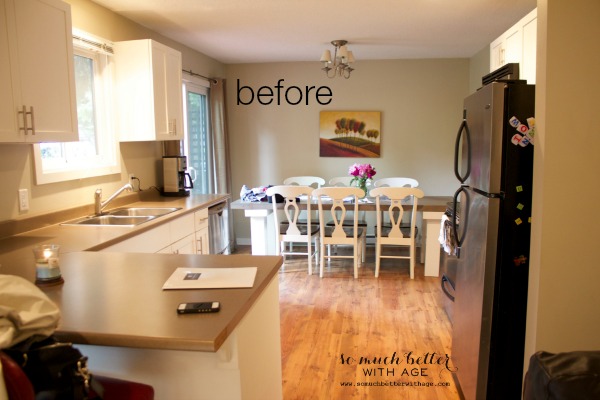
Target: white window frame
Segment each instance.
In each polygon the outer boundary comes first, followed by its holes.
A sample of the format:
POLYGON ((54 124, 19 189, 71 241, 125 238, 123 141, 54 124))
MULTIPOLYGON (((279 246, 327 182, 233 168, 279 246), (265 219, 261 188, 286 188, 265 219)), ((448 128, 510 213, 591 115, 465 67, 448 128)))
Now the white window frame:
POLYGON ((60 160, 52 166, 44 166, 42 161, 40 145, 35 143, 33 147, 36 181, 38 185, 121 173, 120 150, 114 127, 114 113, 112 107, 112 100, 113 94, 112 87, 114 66, 111 51, 112 46, 109 42, 92 36, 84 32, 74 29, 73 34, 74 55, 80 55, 94 59, 95 83, 96 134, 98 157, 87 158, 82 162, 75 162, 65 159, 60 160))
MULTIPOLYGON (((190 76, 183 79, 182 92, 183 104, 184 126, 184 138, 183 142, 184 150, 184 154, 189 157, 190 155, 190 148, 188 126, 188 113, 187 104, 188 91, 205 95, 208 103, 210 94, 210 82, 205 79, 199 78, 195 76, 190 76)), ((209 169, 212 169, 213 160, 212 151, 212 140, 210 116, 210 109, 207 109, 207 121, 209 149, 208 159, 209 165, 209 169)), ((192 161, 188 158, 188 169, 190 172, 194 181, 198 179, 204 179, 208 177, 198 176, 199 172, 194 170, 192 166, 192 161)), ((208 187, 210 193, 211 183, 209 178, 208 187)))

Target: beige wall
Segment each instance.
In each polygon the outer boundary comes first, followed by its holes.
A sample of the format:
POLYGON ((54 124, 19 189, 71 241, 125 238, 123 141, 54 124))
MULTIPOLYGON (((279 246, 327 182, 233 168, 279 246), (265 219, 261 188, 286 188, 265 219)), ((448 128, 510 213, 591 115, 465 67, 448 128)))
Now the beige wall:
MULTIPOLYGON (((452 195, 459 185, 453 175, 453 150, 455 136, 462 117, 462 100, 469 92, 469 59, 444 59, 440 60, 401 60, 357 61, 351 79, 327 79, 318 62, 227 65, 227 99, 231 145, 233 197, 239 199, 239 191, 243 184, 253 187, 271 184, 280 184, 287 176, 314 175, 328 179, 335 176, 345 176, 350 165, 355 162, 371 162, 377 170, 377 177, 406 176, 416 178, 427 195, 452 195), (321 110, 348 110, 381 111, 381 158, 328 158, 319 156, 319 114, 321 110), (312 96, 309 105, 259 105, 255 99, 253 105, 237 105, 237 80, 256 91, 262 86, 274 86, 280 78, 285 86, 329 86, 333 92, 333 101, 328 105, 319 105, 312 96)), ((235 211, 235 229, 237 238, 249 238, 249 223, 240 211, 235 211)), ((241 98, 247 100, 247 90, 241 98)))
POLYGON ((490 51, 489 46, 485 46, 476 54, 470 58, 469 63, 470 72, 469 81, 470 92, 473 93, 482 86, 482 77, 486 75, 490 72, 490 51))
MULTIPOLYGON (((129 173, 133 173, 141 179, 142 187, 146 188, 162 183, 161 170, 159 161, 162 154, 162 144, 155 142, 121 143, 121 156, 122 170, 121 174, 77 180, 54 184, 35 185, 32 145, 18 144, 0 144, 0 180, 4 186, 0 198, 0 221, 11 220, 92 203, 95 188, 102 188, 105 193, 111 193, 128 181, 129 173), (21 188, 30 189, 30 211, 22 213, 18 211, 17 190, 21 188)), ((93 34, 113 41, 151 38, 177 49, 182 52, 184 68, 208 76, 215 77, 223 75, 223 64, 159 35, 88 0, 66 0, 71 6, 73 26, 93 34)))
POLYGON ((538 0, 538 50, 536 100, 536 122, 538 129, 535 150, 531 261, 527 333, 526 364, 529 356, 537 350, 556 352, 576 350, 600 350, 600 287, 600 271, 597 257, 599 214, 596 209, 600 192, 598 173, 600 169, 600 120, 597 115, 600 102, 600 82, 597 77, 600 66, 600 24, 600 3, 596 0, 576 0, 569 2, 558 0, 538 0))

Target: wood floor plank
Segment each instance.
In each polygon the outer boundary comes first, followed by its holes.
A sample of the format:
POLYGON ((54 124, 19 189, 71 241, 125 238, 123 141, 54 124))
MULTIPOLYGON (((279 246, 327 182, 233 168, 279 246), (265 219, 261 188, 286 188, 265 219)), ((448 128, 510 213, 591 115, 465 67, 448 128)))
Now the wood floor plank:
POLYGON ((287 258, 279 274, 280 286, 281 336, 282 358, 283 392, 284 400, 325 399, 365 399, 454 400, 459 398, 450 370, 453 366, 451 360, 446 368, 446 355, 451 355, 451 325, 442 307, 439 278, 423 277, 423 264, 416 264, 414 281, 409 279, 408 260, 383 259, 379 278, 374 278, 374 257, 371 249, 367 249, 367 261, 359 271, 359 279, 353 279, 352 261, 348 259, 333 260, 326 267, 324 277, 308 276, 306 259, 302 257, 287 258))

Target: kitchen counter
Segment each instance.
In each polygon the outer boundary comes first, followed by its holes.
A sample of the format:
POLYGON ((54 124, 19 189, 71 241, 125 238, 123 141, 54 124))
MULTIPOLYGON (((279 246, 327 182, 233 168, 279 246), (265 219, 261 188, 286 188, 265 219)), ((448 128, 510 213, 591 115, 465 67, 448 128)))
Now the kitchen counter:
MULTIPOLYGON (((56 244, 61 246, 60 255, 80 251, 98 251, 166 223, 185 214, 229 200, 229 194, 216 194, 214 195, 192 195, 183 198, 173 197, 164 197, 157 195, 145 196, 144 200, 137 199, 125 205, 116 201, 114 206, 109 206, 108 210, 121 207, 177 207, 182 209, 133 227, 119 226, 66 226, 59 223, 89 214, 72 215, 50 225, 5 238, 0 240, 0 273, 18 275, 35 282, 35 270, 32 249, 35 245, 44 244, 56 244)), ((39 222, 51 217, 42 217, 35 217, 39 222)), ((43 225, 42 221, 37 225, 43 225)))
POLYGON ((62 318, 56 334, 61 340, 82 344, 216 352, 235 328, 276 274, 282 263, 281 257, 253 257, 249 255, 213 256, 99 252, 77 252, 62 255, 60 259, 61 272, 65 282, 61 285, 41 288, 61 309, 62 318), (253 288, 185 290, 162 290, 162 286, 177 267, 198 268, 245 267, 254 266, 258 268, 253 288), (176 308, 181 302, 221 301, 221 312, 203 315, 177 315, 176 308))
POLYGON ((88 364, 92 373, 146 383, 155 387, 155 399, 282 399, 282 391, 278 271, 284 259, 274 256, 256 257, 248 255, 194 255, 105 252, 99 251, 189 213, 228 200, 228 195, 203 195, 186 198, 165 198, 128 203, 127 207, 182 207, 182 209, 134 227, 67 226, 56 224, 22 233, 0 240, 0 273, 15 274, 35 281, 35 270, 32 247, 38 244, 60 244, 60 267, 64 281, 62 285, 42 287, 43 291, 60 307, 62 316, 56 334, 59 339, 72 342, 89 358, 88 364), (163 291, 161 287, 177 267, 229 268, 257 266, 257 273, 253 288, 174 290, 163 291), (218 313, 178 315, 176 309, 180 302, 220 301, 221 309, 218 313))
POLYGON ((63 255, 60 260, 64 284, 41 289, 60 307, 62 316, 56 335, 60 340, 73 342, 89 359, 88 364, 92 373, 146 383, 154 386, 156 399, 282 399, 282 391, 278 272, 283 258, 273 256, 257 257, 246 255, 199 255, 75 252, 63 255), (257 273, 253 288, 162 290, 162 285, 177 267, 231 268, 257 266, 257 273), (221 309, 218 313, 178 315, 176 311, 179 302, 221 301, 221 309))

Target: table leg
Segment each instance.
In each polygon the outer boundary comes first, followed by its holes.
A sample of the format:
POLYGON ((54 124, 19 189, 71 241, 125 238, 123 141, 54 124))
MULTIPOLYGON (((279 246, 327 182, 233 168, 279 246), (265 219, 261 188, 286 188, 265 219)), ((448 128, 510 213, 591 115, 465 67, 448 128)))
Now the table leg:
POLYGON ((421 248, 421 256, 425 258, 420 260, 425 263, 424 272, 424 276, 439 276, 440 250, 440 245, 438 239, 439 236, 441 219, 444 213, 442 212, 423 212, 423 224, 425 249, 421 248))
POLYGON ((245 216, 250 218, 251 226, 251 237, 252 255, 264 255, 275 254, 273 246, 271 242, 273 242, 272 237, 274 234, 270 233, 269 224, 269 217, 272 213, 272 210, 260 209, 254 210, 245 210, 245 216))

